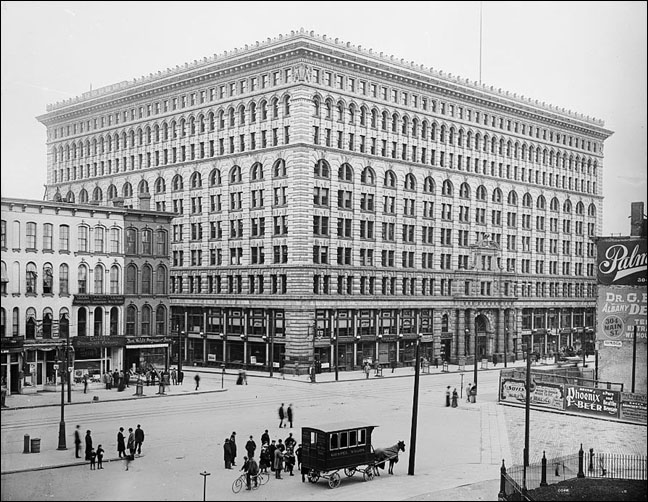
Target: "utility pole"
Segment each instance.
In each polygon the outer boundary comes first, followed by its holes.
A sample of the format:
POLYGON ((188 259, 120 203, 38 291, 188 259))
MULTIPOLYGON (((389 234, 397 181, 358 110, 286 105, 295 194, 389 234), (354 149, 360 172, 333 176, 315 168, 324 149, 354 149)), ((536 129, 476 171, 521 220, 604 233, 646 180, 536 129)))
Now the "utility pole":
POLYGON ((421 334, 419 333, 417 336, 415 356, 415 370, 414 391, 413 400, 412 419, 410 443, 410 450, 408 475, 414 475, 417 426, 418 398, 419 390, 420 364, 419 355, 421 334))

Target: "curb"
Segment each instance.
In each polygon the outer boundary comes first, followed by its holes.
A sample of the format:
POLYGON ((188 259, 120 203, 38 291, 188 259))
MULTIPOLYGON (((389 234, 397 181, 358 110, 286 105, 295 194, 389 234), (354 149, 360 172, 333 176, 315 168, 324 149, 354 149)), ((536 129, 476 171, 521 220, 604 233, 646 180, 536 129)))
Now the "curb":
MULTIPOLYGON (((12 470, 2 471, 1 476, 28 472, 41 471, 45 470, 62 468, 80 466, 88 466, 89 462, 85 460, 81 461, 77 461, 61 464, 55 464, 43 466, 27 468, 12 470)), ((124 458, 114 457, 115 458, 107 459, 103 460, 103 463, 107 463, 125 460, 124 458)))

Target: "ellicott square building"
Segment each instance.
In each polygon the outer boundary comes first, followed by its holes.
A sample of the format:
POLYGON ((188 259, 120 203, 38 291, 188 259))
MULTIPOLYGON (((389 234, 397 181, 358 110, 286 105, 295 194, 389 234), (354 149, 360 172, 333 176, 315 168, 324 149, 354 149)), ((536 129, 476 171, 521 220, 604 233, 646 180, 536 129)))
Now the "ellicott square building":
POLYGON ((300 30, 95 90, 49 106, 39 120, 47 129, 47 198, 83 204, 107 204, 119 198, 127 208, 172 212, 170 258, 171 335, 180 342, 187 362, 269 367, 303 368, 318 360, 325 369, 336 362, 342 368, 355 368, 365 360, 410 363, 418 336, 427 358, 456 362, 495 357, 521 358, 523 343, 544 354, 568 345, 577 347, 593 337, 596 300, 595 247, 591 238, 601 232, 604 140, 611 135, 602 121, 342 41, 300 30))

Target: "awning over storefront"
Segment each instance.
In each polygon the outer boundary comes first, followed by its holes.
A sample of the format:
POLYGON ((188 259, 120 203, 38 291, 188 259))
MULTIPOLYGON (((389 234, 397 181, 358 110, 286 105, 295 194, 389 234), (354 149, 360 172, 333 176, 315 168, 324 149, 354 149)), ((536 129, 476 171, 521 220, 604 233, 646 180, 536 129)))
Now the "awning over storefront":
POLYGON ((156 344, 144 344, 128 345, 127 344, 126 349, 137 349, 156 348, 165 348, 169 346, 169 344, 167 343, 158 343, 156 344))

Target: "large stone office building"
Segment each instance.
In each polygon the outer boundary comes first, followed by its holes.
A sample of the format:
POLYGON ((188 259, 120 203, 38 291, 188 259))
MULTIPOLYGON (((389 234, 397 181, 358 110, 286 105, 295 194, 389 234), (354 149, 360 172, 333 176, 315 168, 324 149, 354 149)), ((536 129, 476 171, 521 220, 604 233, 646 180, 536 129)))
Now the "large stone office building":
POLYGON ((601 232, 603 143, 610 134, 602 121, 310 32, 299 31, 96 90, 53 105, 38 119, 47 127, 48 193, 83 203, 121 198, 128 207, 173 211, 170 276, 173 331, 182 341, 188 361, 235 364, 304 366, 315 360, 329 366, 337 346, 340 367, 352 368, 366 360, 411 362, 418 335, 427 356, 459 361, 493 356, 520 357, 524 341, 541 353, 580 342, 594 325, 596 288, 594 236, 601 232))

